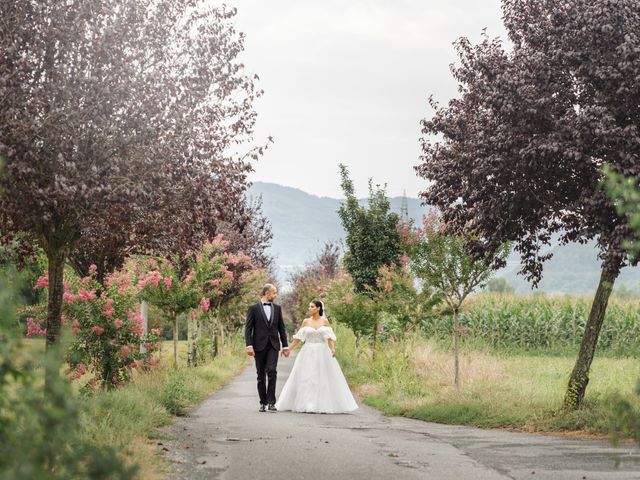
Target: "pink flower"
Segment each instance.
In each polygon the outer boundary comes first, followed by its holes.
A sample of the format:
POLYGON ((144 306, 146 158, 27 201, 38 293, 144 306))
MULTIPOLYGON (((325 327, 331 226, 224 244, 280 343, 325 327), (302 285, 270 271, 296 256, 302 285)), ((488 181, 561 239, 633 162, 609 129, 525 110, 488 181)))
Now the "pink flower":
POLYGON ((87 367, 84 363, 79 363, 75 365, 74 371, 71 377, 72 380, 76 380, 78 379, 87 373, 87 367))
POLYGON ((224 275, 225 275, 225 279, 232 280, 234 279, 234 272, 229 270, 227 270, 224 275))
POLYGON ((32 318, 30 316, 27 320, 27 337, 46 335, 46 329, 42 329, 42 326, 36 321, 32 318))
POLYGON ((144 329, 140 326, 133 326, 132 325, 131 330, 134 334, 140 335, 143 335, 144 333, 144 329))
POLYGON ((105 316, 109 318, 111 318, 115 312, 115 310, 113 306, 114 302, 114 300, 110 298, 109 299, 108 298, 103 306, 102 310, 105 316))
POLYGON ((37 282, 33 289, 41 289, 49 286, 49 279, 48 275, 44 276, 40 276, 37 280, 37 282))
POLYGON ((208 311, 210 307, 210 299, 208 298, 202 298, 200 305, 203 311, 204 312, 208 311))
POLYGON ((99 326, 93 326, 91 329, 91 331, 99 335, 103 335, 104 333, 104 328, 103 328, 99 326))
POLYGON ((90 274, 95 274, 97 271, 97 266, 96 264, 92 264, 89 266, 89 270, 90 274))
POLYGON ((399 260, 401 265, 408 265, 410 262, 410 258, 406 255, 402 255, 399 260))
POLYGON ((92 277, 86 276, 82 278, 82 283, 84 284, 86 284, 90 283, 91 279, 91 278, 92 277))
POLYGON ((139 325, 143 323, 143 319, 141 315, 138 312, 134 311, 131 311, 127 312, 127 318, 131 321, 139 325))
POLYGON ((72 333, 76 334, 80 332, 80 324, 78 320, 73 320, 72 324, 71 325, 72 329, 72 333))
POLYGON ((116 376, 113 376, 111 380, 114 384, 118 382, 116 381, 118 381, 116 376))
POLYGON ((172 278, 170 277, 165 277, 164 280, 163 280, 166 287, 166 288, 170 288, 172 284, 172 278))
POLYGON ((78 295, 82 301, 87 302, 96 298, 96 291, 94 290, 88 291, 82 288, 80 288, 78 292, 78 295))
POLYGON ((191 280, 191 273, 189 273, 185 278, 185 284, 188 285, 190 284, 191 280))
POLYGON ((123 345, 120 349, 120 355, 124 358, 128 358, 131 353, 131 349, 129 346, 125 345, 123 345))
POLYGON ((76 303, 79 298, 71 293, 65 291, 63 294, 63 302, 70 304, 72 304, 76 303))
POLYGON ((211 280, 210 284, 215 287, 216 286, 220 285, 221 282, 220 279, 215 279, 211 280))
POLYGON ((132 368, 137 368, 138 365, 137 364, 134 360, 129 366, 132 368))
POLYGON ((140 290, 144 289, 148 285, 152 284, 157 287, 162 278, 162 276, 159 271, 155 270, 147 273, 145 277, 140 280, 136 286, 137 289, 140 290))
POLYGON ((161 332, 160 329, 156 328, 151 329, 151 331, 152 335, 160 336, 161 332))
POLYGON ((114 320, 114 324, 117 329, 118 329, 123 325, 123 321, 121 319, 117 318, 114 320))

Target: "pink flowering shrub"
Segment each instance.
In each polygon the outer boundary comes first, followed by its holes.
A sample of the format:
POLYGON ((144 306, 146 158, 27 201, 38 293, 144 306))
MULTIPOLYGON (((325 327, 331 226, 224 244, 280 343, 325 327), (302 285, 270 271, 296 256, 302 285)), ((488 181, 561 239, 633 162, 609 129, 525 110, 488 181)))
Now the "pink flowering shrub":
POLYGON ((42 329, 42 324, 37 320, 31 317, 26 318, 27 324, 27 333, 26 333, 28 337, 37 336, 42 336, 46 335, 46 329, 42 329))
POLYGON ((90 269, 90 275, 81 279, 68 274, 63 300, 63 311, 74 335, 74 340, 68 352, 71 379, 79 379, 88 374, 94 375, 87 383, 85 389, 90 389, 98 385, 108 388, 121 386, 130 379, 132 368, 152 365, 156 363, 152 357, 160 337, 154 332, 145 335, 142 325, 142 319, 138 313, 139 301, 130 273, 121 271, 108 276, 102 288, 95 278, 95 269, 90 269), (142 344, 147 347, 145 352, 140 352, 142 344))
POLYGON ((140 267, 135 287, 139 293, 140 297, 159 308, 171 318, 182 313, 197 309, 204 313, 224 302, 228 296, 235 296, 243 273, 253 269, 250 257, 242 253, 234 254, 226 251, 230 244, 219 235, 213 241, 205 243, 199 253, 187 255, 186 264, 178 259, 147 259, 140 267))
MULTIPOLYGON (((192 322, 207 321, 224 306, 232 304, 238 297, 243 295, 243 287, 254 269, 249 256, 242 253, 232 253, 228 251, 229 243, 219 236, 210 242, 205 243, 198 252, 192 252, 184 257, 157 258, 142 260, 138 266, 135 285, 140 297, 161 310, 174 325, 174 338, 178 329, 178 315, 188 313, 192 322)), ((190 362, 195 362, 191 355, 190 349, 190 362)), ((230 317, 225 310, 225 319, 230 317)), ((178 360, 174 351, 174 361, 178 360)), ((242 311, 247 307, 243 304, 242 311)))

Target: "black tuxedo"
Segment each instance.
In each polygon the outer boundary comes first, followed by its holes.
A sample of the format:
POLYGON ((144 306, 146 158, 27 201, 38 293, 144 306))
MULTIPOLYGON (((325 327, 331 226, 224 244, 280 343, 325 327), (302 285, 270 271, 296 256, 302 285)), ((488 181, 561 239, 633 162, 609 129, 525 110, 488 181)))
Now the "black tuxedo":
POLYGON ((247 347, 252 346, 255 353, 255 358, 257 373, 257 386, 261 404, 275 404, 275 396, 277 372, 277 362, 281 343, 283 348, 288 346, 286 331, 283 320, 281 307, 275 304, 271 305, 271 319, 266 318, 262 302, 249 306, 245 328, 245 339, 247 347), (265 376, 268 381, 268 387, 265 381, 265 376))

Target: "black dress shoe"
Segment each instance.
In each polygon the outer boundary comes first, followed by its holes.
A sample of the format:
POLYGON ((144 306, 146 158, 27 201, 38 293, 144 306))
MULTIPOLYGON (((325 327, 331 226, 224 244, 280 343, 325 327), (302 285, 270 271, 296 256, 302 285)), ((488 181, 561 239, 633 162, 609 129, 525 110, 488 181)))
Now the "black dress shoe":
POLYGON ((274 404, 270 404, 268 407, 268 411, 271 412, 277 412, 277 409, 274 404))
POLYGON ((262 404, 260 406, 259 412, 265 412, 266 410, 266 405, 262 404))

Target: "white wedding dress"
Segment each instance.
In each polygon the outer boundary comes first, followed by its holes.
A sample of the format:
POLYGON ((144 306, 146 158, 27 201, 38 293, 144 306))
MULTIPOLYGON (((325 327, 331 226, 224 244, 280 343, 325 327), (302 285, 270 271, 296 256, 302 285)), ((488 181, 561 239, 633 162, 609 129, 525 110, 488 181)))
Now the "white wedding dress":
POLYGON ((287 410, 295 412, 320 413, 345 413, 355 411, 358 407, 337 361, 331 354, 327 343, 328 339, 337 340, 331 327, 323 326, 317 329, 309 326, 303 326, 292 338, 305 342, 295 360, 294 365, 276 404, 277 410, 287 410))

